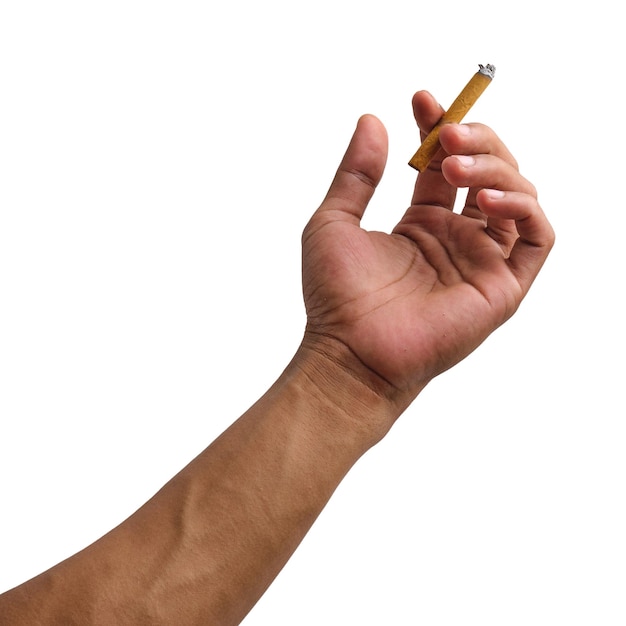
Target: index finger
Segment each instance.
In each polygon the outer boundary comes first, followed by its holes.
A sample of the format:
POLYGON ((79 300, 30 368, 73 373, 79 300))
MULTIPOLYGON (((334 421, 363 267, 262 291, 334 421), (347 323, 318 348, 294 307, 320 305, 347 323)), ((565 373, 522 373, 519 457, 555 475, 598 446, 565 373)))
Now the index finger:
MULTIPOLYGON (((450 185, 445 179, 441 171, 441 161, 448 154, 441 148, 433 158, 426 169, 419 173, 414 190, 411 205, 433 205, 445 207, 449 209, 453 207, 456 196, 456 188, 450 185)), ((413 97, 412 103, 414 117, 420 130, 422 141, 444 114, 444 110, 430 93, 426 91, 419 91, 413 97)))

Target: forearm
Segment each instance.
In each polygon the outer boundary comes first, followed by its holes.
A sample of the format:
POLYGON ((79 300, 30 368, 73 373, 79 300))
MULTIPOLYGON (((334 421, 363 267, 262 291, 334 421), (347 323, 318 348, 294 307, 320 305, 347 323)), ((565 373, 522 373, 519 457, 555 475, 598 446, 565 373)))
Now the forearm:
POLYGON ((330 360, 303 348, 271 389, 257 403, 129 519, 86 550, 0 598, 0 613, 12 615, 14 624, 49 623, 57 619, 84 624, 115 623, 237 624, 245 616, 292 554, 340 482, 359 457, 382 437, 397 415, 393 405, 330 360))

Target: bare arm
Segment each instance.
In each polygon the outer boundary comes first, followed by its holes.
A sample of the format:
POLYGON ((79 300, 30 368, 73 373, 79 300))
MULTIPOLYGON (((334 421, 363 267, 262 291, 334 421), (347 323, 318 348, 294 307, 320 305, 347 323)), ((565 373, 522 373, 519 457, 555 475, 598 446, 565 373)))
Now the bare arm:
MULTIPOLYGON (((370 233, 359 228, 361 217, 383 172, 387 148, 385 131, 379 121, 369 116, 362 118, 326 198, 303 234, 303 288, 307 311, 307 326, 302 344, 280 378, 259 401, 130 518, 87 549, 0 597, 0 613, 6 623, 18 626, 57 623, 104 624, 237 624, 242 620, 292 554, 346 473, 363 453, 377 443, 430 380, 466 356, 517 309, 553 244, 553 233, 538 204, 533 186, 520 175, 512 157, 491 130, 476 124, 441 129, 442 157, 418 177, 412 204, 392 234, 370 233), (462 216, 451 211, 457 186, 471 188, 462 216), (472 156, 467 160, 448 154, 472 156)), ((419 127, 428 130, 442 113, 429 95, 421 92, 413 100, 419 127)))
POLYGON ((353 462, 381 436, 380 429, 392 420, 379 399, 329 360, 303 347, 273 387, 247 412, 128 520, 85 550, 1 598, 0 611, 15 624, 79 623, 84 624, 239 624, 289 558, 353 462), (324 370, 324 387, 319 388, 318 372, 324 370), (327 393, 332 386, 336 394, 327 393))

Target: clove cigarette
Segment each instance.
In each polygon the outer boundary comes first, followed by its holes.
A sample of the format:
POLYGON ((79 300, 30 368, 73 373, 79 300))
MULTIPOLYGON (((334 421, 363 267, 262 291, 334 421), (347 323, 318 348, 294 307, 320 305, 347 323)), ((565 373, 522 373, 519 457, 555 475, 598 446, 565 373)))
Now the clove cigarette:
POLYGON ((495 74, 495 66, 488 64, 484 66, 479 64, 479 71, 473 76, 438 122, 424 139, 419 148, 409 162, 410 166, 421 172, 426 168, 440 147, 439 138, 439 133, 442 125, 448 123, 459 123, 491 82, 495 74))

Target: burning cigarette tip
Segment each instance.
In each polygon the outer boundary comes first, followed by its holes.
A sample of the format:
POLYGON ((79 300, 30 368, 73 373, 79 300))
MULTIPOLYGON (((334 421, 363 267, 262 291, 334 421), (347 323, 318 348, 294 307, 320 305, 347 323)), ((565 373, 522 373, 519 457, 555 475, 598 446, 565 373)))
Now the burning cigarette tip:
POLYGON ((491 64, 488 64, 484 66, 481 64, 479 64, 479 72, 489 77, 489 78, 493 79, 495 75, 495 66, 491 64))

